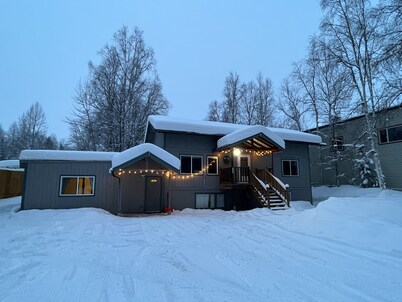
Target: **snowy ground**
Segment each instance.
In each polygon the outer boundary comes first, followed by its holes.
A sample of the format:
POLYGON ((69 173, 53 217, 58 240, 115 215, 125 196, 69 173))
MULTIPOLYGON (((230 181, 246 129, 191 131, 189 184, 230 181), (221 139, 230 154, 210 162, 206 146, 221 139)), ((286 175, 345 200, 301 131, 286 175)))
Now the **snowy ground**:
POLYGON ((121 218, 96 209, 28 211, 15 212, 19 198, 0 200, 0 301, 221 301, 402 301, 402 193, 390 191, 362 190, 351 187, 338 189, 318 188, 313 191, 318 201, 328 196, 337 196, 321 202, 315 207, 303 202, 295 202, 292 209, 279 212, 261 209, 244 212, 231 212, 203 210, 185 210, 169 216, 157 216, 138 218, 121 218))

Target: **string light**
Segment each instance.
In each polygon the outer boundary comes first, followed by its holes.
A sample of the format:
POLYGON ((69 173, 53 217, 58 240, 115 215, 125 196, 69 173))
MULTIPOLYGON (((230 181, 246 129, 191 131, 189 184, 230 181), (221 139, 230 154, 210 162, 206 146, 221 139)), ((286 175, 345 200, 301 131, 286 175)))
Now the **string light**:
MULTIPOLYGON (((130 170, 118 169, 118 176, 126 173, 131 174, 143 174, 166 175, 167 178, 184 180, 194 178, 194 176, 199 176, 203 175, 207 172, 209 168, 213 166, 217 166, 217 159, 212 159, 212 161, 196 173, 190 173, 186 175, 179 175, 172 171, 151 170, 145 169, 147 170, 130 170)), ((272 150, 267 150, 259 151, 247 149, 235 148, 242 153, 254 154, 258 157, 272 154, 272 150)), ((228 149, 220 151, 217 155, 217 157, 226 154, 232 154, 234 149, 228 149)))

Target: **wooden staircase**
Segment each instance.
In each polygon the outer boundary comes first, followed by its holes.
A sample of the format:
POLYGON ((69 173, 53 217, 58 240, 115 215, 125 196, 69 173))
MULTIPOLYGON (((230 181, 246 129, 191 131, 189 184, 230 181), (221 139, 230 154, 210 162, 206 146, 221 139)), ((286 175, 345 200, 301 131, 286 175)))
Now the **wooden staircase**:
POLYGON ((289 200, 290 202, 289 192, 278 183, 275 178, 271 177, 271 182, 266 183, 257 178, 250 170, 250 179, 251 191, 255 198, 257 200, 261 207, 267 207, 273 210, 282 210, 290 208, 289 200), (277 188, 275 188, 279 186, 282 188, 279 191, 277 188))

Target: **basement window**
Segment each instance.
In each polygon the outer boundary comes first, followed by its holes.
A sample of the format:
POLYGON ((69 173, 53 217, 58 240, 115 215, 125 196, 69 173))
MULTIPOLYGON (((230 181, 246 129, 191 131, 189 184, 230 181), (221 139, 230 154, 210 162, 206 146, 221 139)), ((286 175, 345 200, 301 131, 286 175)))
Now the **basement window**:
POLYGON ((94 196, 95 176, 61 176, 60 187, 60 196, 94 196))
POLYGON ((225 201, 224 194, 220 193, 197 193, 196 196, 196 208, 199 209, 223 209, 225 205, 225 201))

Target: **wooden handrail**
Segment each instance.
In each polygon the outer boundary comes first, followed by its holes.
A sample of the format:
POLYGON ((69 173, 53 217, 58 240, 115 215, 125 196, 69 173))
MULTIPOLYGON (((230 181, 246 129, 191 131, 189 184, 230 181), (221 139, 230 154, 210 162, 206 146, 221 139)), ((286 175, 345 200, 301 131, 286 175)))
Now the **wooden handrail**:
POLYGON ((287 204, 289 208, 290 206, 290 194, 288 190, 281 185, 271 173, 267 170, 265 170, 264 177, 265 182, 278 193, 278 194, 287 204))
POLYGON ((251 171, 249 172, 250 178, 250 184, 255 187, 256 190, 259 191, 260 194, 263 194, 267 207, 270 208, 270 204, 269 191, 262 185, 258 179, 255 174, 254 175, 251 171))

